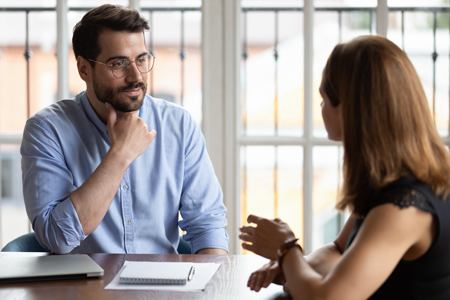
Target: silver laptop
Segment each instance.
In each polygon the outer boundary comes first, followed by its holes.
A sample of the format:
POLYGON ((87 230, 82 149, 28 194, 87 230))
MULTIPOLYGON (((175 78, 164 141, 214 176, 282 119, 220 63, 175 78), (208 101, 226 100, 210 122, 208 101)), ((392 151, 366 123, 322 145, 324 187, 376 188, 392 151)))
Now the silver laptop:
POLYGON ((39 281, 50 280, 75 279, 103 276, 104 270, 86 254, 74 254, 72 255, 51 255, 47 256, 17 257, 0 257, 0 283, 39 281))

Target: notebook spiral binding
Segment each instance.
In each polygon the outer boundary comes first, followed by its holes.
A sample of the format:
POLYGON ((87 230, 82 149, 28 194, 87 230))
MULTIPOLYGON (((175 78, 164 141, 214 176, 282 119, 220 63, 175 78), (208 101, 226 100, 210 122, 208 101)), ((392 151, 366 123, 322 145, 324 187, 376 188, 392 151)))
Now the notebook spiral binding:
POLYGON ((131 278, 126 277, 128 278, 120 278, 120 283, 125 284, 139 284, 160 285, 186 285, 187 280, 181 278, 177 279, 165 278, 138 278, 140 277, 133 278, 129 277, 131 278))

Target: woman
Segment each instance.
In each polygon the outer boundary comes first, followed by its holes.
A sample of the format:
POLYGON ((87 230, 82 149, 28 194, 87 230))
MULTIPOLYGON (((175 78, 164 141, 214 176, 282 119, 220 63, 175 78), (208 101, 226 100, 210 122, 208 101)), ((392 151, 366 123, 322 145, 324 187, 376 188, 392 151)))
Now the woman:
POLYGON ((323 98, 322 115, 330 140, 343 141, 344 151, 343 186, 341 198, 337 205, 339 210, 350 209, 351 215, 334 243, 327 245, 304 258, 292 231, 287 224, 278 219, 270 220, 250 215, 247 222, 257 225, 241 227, 242 248, 273 260, 250 276, 248 286, 257 291, 273 282, 284 283, 294 299, 450 299, 450 203, 447 196, 450 192, 450 157, 436 130, 419 77, 405 53, 389 40, 378 36, 364 36, 344 44, 337 45, 330 56, 324 69, 320 92, 323 98))

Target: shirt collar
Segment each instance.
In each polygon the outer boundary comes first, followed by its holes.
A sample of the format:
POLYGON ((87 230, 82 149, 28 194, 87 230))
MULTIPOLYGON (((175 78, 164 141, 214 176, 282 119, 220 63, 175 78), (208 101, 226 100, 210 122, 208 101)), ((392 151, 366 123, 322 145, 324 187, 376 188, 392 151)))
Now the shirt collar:
POLYGON ((94 110, 92 106, 87 97, 87 93, 85 91, 81 96, 81 102, 83 106, 83 108, 88 118, 97 128, 101 133, 103 133, 107 134, 107 129, 106 125, 102 122, 94 110))

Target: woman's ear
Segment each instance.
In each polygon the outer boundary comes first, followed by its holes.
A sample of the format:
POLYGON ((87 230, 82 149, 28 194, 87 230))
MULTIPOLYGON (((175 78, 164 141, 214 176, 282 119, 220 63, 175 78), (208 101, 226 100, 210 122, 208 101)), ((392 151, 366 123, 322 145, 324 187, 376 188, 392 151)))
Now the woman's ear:
POLYGON ((84 58, 82 56, 78 56, 77 61, 77 66, 79 75, 81 79, 87 83, 90 83, 92 80, 92 68, 89 62, 84 58))

